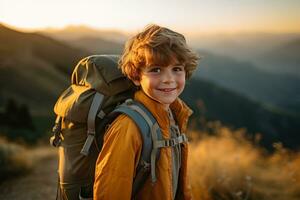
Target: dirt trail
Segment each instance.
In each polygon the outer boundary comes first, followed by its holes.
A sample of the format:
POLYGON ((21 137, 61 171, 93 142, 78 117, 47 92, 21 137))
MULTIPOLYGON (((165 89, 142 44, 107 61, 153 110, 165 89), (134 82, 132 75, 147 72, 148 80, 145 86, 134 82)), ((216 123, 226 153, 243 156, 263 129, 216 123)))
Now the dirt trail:
POLYGON ((33 159, 34 167, 32 171, 25 175, 15 179, 9 180, 5 182, 0 185, 0 199, 3 200, 53 200, 56 198, 57 178, 57 156, 56 149, 49 147, 38 147, 30 152, 31 156, 33 159))

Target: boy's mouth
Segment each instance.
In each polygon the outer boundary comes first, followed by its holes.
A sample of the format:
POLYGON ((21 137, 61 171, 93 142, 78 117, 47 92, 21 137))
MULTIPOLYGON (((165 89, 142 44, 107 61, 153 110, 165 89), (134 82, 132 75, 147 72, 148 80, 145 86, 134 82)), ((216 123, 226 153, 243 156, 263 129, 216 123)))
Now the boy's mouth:
POLYGON ((177 88, 163 88, 161 89, 157 89, 164 92, 170 92, 176 89, 177 88))

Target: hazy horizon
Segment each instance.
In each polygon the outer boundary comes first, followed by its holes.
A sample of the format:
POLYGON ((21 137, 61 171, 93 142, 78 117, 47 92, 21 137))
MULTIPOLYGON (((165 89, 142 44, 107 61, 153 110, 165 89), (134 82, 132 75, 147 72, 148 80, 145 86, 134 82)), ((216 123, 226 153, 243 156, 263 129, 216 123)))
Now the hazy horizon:
MULTIPOLYGON (((64 26, 60 27, 48 26, 36 28, 25 28, 16 26, 0 21, 0 25, 1 24, 9 28, 22 32, 32 33, 33 32, 55 32, 69 30, 74 29, 75 33, 79 28, 86 29, 92 29, 96 31, 111 32, 117 32, 126 35, 134 34, 137 30, 130 30, 126 31, 116 27, 117 28, 110 28, 96 27, 84 24, 67 24, 64 26)), ((250 34, 248 35, 257 34, 268 34, 272 35, 289 34, 300 34, 300 30, 298 31, 281 31, 283 32, 275 31, 269 31, 255 30, 247 31, 243 30, 237 31, 224 31, 226 30, 220 31, 206 31, 190 32, 186 30, 184 30, 179 32, 186 34, 190 37, 197 36, 212 36, 225 35, 223 36, 230 35, 245 35, 250 34)), ((145 26, 148 25, 147 23, 145 26)))
POLYGON ((0 0, 0 22, 24 31, 31 31, 49 28, 61 28, 71 25, 75 26, 82 25, 102 30, 116 30, 129 33, 138 31, 148 24, 154 23, 174 29, 180 32, 194 34, 205 33, 209 34, 228 33, 251 33, 255 32, 272 33, 300 33, 300 1, 293 0, 279 1, 266 0, 264 2, 256 0, 245 0, 238 2, 229 2, 225 0, 213 0, 208 2, 201 0, 189 0, 185 1, 173 0, 167 0, 162 2, 155 0, 150 2, 146 1, 130 0, 125 2, 121 2, 117 0, 112 0, 108 2, 100 0, 90 0, 88 3, 84 2, 74 2, 70 0, 54 0, 50 1, 44 0, 25 0, 21 1, 13 0, 0 0))

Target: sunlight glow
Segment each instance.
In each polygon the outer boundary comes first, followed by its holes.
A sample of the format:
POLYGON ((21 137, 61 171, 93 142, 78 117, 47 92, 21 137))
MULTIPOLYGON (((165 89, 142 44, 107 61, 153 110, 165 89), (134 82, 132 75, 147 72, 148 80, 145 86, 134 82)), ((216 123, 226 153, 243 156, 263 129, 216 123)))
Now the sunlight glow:
POLYGON ((0 0, 0 22, 13 26, 25 29, 38 29, 48 27, 52 27, 61 28, 68 25, 84 25, 104 29, 118 29, 126 31, 130 31, 140 29, 150 23, 157 23, 164 26, 175 27, 181 31, 188 32, 216 32, 255 31, 278 32, 300 32, 300 1, 293 0, 279 1, 266 0, 262 2, 257 0, 252 1, 248 0, 238 1, 214 0, 210 1, 198 0, 189 0, 185 1, 175 0, 158 1, 160 0, 147 1, 129 0, 130 1, 113 0, 109 1, 99 0, 80 1, 62 0, 0 0))

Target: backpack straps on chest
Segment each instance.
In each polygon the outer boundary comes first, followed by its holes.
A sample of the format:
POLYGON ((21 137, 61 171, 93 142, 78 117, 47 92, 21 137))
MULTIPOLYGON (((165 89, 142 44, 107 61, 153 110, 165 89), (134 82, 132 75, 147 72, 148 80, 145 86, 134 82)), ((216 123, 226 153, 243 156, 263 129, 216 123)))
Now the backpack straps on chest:
POLYGON ((146 180, 151 172, 151 178, 153 183, 157 182, 156 181, 156 175, 155 171, 156 161, 158 160, 160 151, 159 152, 159 148, 154 147, 153 142, 163 139, 161 131, 158 124, 156 120, 147 108, 142 104, 136 101, 129 99, 124 103, 118 106, 112 113, 122 113, 128 116, 135 122, 139 129, 141 134, 142 142, 143 142, 141 155, 137 169, 137 172, 133 184, 133 192, 132 190, 133 197, 137 193, 146 180))
POLYGON ((144 184, 150 173, 151 175, 151 180, 153 184, 157 181, 155 169, 156 169, 156 161, 158 161, 160 152, 160 148, 167 147, 172 147, 180 144, 184 142, 187 142, 187 138, 185 134, 181 134, 177 137, 166 140, 163 138, 161 130, 156 120, 149 110, 142 104, 138 102, 131 99, 127 99, 126 102, 116 107, 116 109, 110 114, 115 115, 122 113, 128 116, 135 122, 138 127, 140 131, 141 137, 143 142, 141 155, 137 169, 135 178, 133 182, 132 197, 134 197, 144 184))

